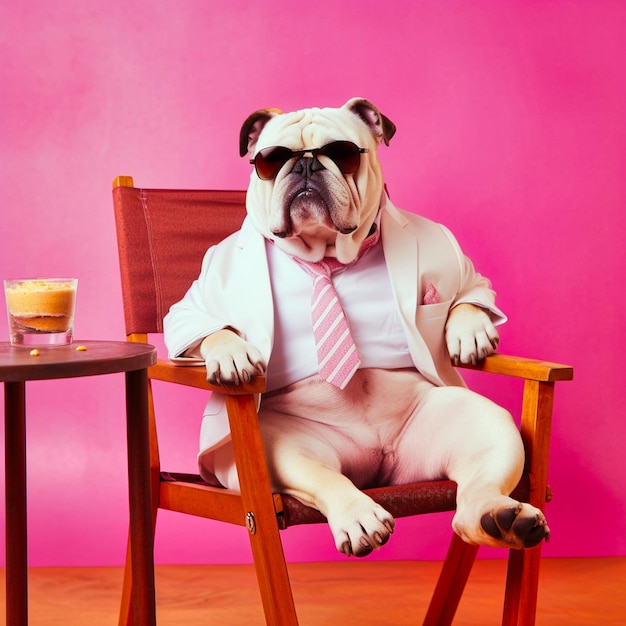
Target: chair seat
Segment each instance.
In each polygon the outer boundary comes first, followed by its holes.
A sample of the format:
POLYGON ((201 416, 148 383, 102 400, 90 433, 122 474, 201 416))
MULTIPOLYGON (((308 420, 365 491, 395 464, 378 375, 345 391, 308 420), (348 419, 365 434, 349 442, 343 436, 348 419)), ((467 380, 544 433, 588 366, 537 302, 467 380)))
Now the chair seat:
MULTIPOLYGON (((415 515, 415 510, 424 513, 437 513, 455 510, 457 484, 450 480, 441 480, 418 483, 372 488, 363 491, 388 511, 395 518, 405 517, 415 515)), ((279 528, 283 530, 291 526, 307 524, 326 523, 326 518, 320 512, 302 503, 294 497, 283 494, 273 494, 279 528)), ((199 474, 161 472, 161 478, 164 482, 205 486, 214 490, 199 474)), ((528 498, 530 479, 525 473, 513 493, 514 498, 524 501, 528 498)))
MULTIPOLYGON (((363 491, 390 513, 395 518, 404 517, 414 515, 416 510, 425 513, 433 513, 451 511, 455 509, 457 483, 449 480, 422 483, 365 489, 363 491)), ((327 520, 320 512, 305 505, 292 496, 280 494, 283 510, 278 512, 279 528, 285 529, 291 526, 303 524, 323 523, 327 520)))

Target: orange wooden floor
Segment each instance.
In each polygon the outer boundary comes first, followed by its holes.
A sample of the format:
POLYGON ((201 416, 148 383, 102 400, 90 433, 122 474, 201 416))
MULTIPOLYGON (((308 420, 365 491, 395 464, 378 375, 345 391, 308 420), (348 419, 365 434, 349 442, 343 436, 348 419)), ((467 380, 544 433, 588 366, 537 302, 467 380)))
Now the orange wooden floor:
MULTIPOLYGON (((432 591, 439 568, 439 563, 346 561, 338 563, 290 564, 290 570, 301 626, 396 626, 421 623, 427 598, 432 591)), ((214 624, 220 626, 252 626, 264 624, 252 566, 157 566, 158 622, 160 626, 189 626, 214 624)), ((537 626, 581 626, 626 625, 626 558, 612 559, 545 559, 542 564, 541 586, 537 626)), ((117 624, 117 607, 122 573, 121 568, 35 568, 30 570, 30 623, 35 626, 109 626, 117 624)), ((477 561, 455 622, 460 626, 484 626, 499 624, 504 561, 477 561)), ((2 608, 4 604, 4 581, 1 581, 2 608)))

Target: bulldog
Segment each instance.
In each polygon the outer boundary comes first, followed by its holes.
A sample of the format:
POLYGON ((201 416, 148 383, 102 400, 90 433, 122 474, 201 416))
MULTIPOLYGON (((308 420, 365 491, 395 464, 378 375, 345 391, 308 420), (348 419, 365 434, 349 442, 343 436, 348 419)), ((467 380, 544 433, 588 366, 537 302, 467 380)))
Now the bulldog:
MULTIPOLYGON (((339 108, 312 108, 284 114, 274 108, 255 111, 242 125, 239 151, 254 165, 247 194, 247 216, 240 231, 207 251, 199 277, 165 318, 165 341, 173 361, 202 360, 211 383, 228 387, 265 373, 268 391, 260 399, 259 418, 273 489, 294 496, 325 515, 338 550, 347 555, 364 556, 386 544, 395 527, 393 517, 361 491, 367 487, 448 478, 459 484, 453 530, 468 543, 517 548, 531 547, 550 536, 542 511, 509 497, 521 476, 525 455, 519 432, 509 412, 468 389, 452 364, 477 362, 495 350, 500 340, 496 326, 505 321, 488 280, 477 272, 448 228, 393 206, 387 194, 377 152, 382 143, 388 145, 397 128, 370 101, 355 97, 339 108), (314 312, 323 300, 324 315, 340 306, 339 322, 320 321, 314 312), (318 354, 324 344, 339 353, 340 361, 328 374, 330 356, 318 354)), ((221 393, 213 393, 205 411, 201 435, 200 470, 207 481, 233 489, 239 488, 221 393)))

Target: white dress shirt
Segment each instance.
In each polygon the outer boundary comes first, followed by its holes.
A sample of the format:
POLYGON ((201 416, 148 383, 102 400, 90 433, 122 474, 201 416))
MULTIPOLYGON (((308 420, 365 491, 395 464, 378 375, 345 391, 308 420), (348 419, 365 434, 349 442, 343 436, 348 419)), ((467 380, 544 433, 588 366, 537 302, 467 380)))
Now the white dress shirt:
MULTIPOLYGON (((352 335, 361 358, 361 368, 373 367, 391 369, 413 367, 406 336, 394 300, 382 247, 379 243, 370 249, 354 264, 332 273, 333 283, 349 323, 352 335)), ((311 298, 313 278, 304 268, 276 246, 268 241, 266 246, 272 284, 274 311, 274 343, 267 371, 267 391, 280 388, 317 373, 318 367, 311 318, 311 298)))

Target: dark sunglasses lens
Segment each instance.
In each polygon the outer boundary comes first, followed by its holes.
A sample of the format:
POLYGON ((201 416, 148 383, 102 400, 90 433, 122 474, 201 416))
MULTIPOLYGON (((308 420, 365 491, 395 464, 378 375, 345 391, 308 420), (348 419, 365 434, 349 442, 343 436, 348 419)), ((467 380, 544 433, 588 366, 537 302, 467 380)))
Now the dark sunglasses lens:
POLYGON ((283 147, 269 147, 259 151, 255 157, 254 161, 257 174, 262 180, 271 180, 275 178, 280 170, 290 158, 294 155, 290 149, 283 147))
POLYGON ((319 150, 319 154, 326 156, 332 160, 339 168, 343 174, 351 174, 356 172, 360 165, 360 150, 354 143, 347 141, 337 141, 326 145, 319 150))

